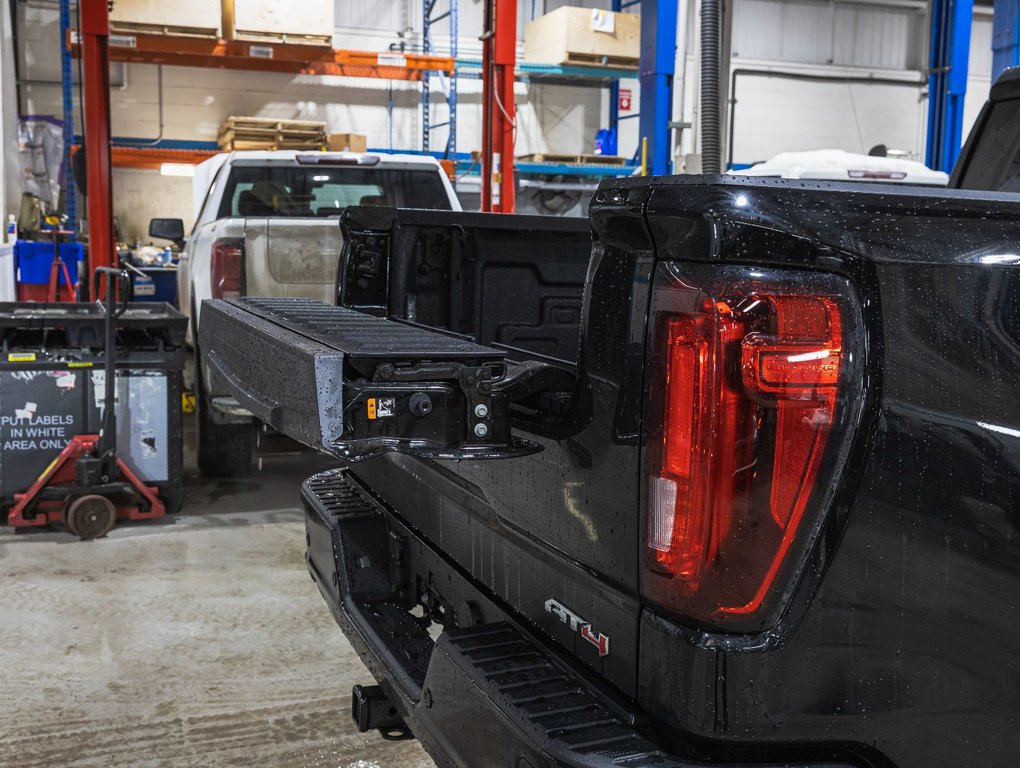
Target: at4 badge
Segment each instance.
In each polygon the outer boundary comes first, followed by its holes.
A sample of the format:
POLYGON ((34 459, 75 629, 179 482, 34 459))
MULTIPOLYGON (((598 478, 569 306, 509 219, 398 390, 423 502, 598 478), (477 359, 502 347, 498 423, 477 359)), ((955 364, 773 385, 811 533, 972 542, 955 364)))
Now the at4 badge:
POLYGON ((569 625, 572 631, 578 631, 582 639, 597 647, 600 658, 609 654, 609 637, 592 629, 592 624, 579 616, 557 600, 548 598, 545 603, 545 610, 559 618, 562 623, 569 625))

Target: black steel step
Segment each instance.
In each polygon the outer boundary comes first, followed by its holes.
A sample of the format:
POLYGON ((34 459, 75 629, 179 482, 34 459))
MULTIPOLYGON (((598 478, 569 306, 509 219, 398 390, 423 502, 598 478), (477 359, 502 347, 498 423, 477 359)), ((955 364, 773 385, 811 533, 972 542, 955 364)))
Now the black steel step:
POLYGON ((208 382, 215 395, 227 392, 262 421, 301 443, 348 460, 357 460, 390 450, 431 458, 507 458, 539 451, 538 445, 510 435, 509 395, 497 387, 506 377, 505 352, 437 331, 305 299, 246 298, 203 302, 199 343, 208 366, 208 382))
POLYGON ((468 358, 479 361, 502 361, 506 352, 460 338, 345 308, 305 299, 244 298, 229 300, 230 304, 348 355, 400 361, 410 358, 426 358, 430 360, 461 360, 468 358))
POLYGON ((437 643, 436 653, 442 653, 509 720, 528 733, 532 742, 543 747, 546 754, 556 755, 558 762, 605 766, 655 766, 659 768, 687 768, 689 764, 667 755, 639 732, 632 718, 610 703, 582 680, 575 671, 548 654, 510 624, 452 630, 443 634, 437 643), (515 660, 491 661, 492 650, 497 647, 527 649, 515 660))

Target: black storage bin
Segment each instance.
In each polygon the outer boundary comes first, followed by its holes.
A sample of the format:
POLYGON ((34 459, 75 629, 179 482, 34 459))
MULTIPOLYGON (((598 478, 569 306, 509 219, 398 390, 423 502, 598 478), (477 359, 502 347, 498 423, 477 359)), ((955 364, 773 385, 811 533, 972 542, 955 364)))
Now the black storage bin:
MULTIPOLYGON (((102 421, 104 391, 103 308, 95 304, 0 303, 0 497, 5 508, 13 504, 15 494, 25 492, 75 434, 99 433, 102 421)), ((183 495, 183 460, 181 398, 187 318, 167 303, 130 303, 125 313, 115 320, 117 333, 116 364, 117 454, 148 485, 157 487, 169 513, 179 511, 183 495)))

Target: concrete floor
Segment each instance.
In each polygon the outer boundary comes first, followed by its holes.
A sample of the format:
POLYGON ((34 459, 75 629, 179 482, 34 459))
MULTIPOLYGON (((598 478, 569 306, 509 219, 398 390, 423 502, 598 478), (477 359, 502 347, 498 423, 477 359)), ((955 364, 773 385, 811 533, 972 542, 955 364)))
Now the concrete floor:
POLYGON ((173 519, 119 527, 103 540, 81 543, 66 532, 0 530, 0 757, 0 767, 113 766, 253 766, 337 768, 423 768, 434 765, 416 741, 386 742, 374 733, 358 734, 349 716, 351 685, 372 679, 334 623, 303 563, 304 531, 298 496, 299 482, 324 464, 309 454, 269 461, 261 474, 243 481, 188 481, 185 511, 173 519))

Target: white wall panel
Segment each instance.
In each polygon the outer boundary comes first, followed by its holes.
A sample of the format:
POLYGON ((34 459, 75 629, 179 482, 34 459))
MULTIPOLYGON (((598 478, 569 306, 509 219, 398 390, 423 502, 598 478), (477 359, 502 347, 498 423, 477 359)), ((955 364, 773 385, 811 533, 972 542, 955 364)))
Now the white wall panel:
MULTIPOLYGON (((392 0, 388 2, 380 2, 376 0, 334 0, 334 20, 337 28, 351 28, 377 30, 385 30, 395 33, 402 29, 403 17, 406 13, 406 7, 411 4, 406 0, 392 0)), ((421 14, 421 2, 415 2, 416 16, 421 14)))
POLYGON ((990 14, 975 15, 971 30, 971 43, 969 61, 969 77, 990 79, 992 70, 992 37, 993 29, 992 18, 990 14))
POLYGON ((916 67, 919 55, 917 31, 924 26, 924 15, 911 8, 886 8, 862 4, 830 3, 819 0, 736 0, 734 7, 733 36, 733 53, 736 57, 819 64, 833 64, 882 69, 904 69, 916 67))
POLYGON ((832 38, 833 42, 832 58, 834 65, 861 66, 883 69, 907 69, 916 66, 913 27, 924 25, 924 15, 916 11, 907 9, 889 9, 859 5, 838 5, 836 9, 832 38))
MULTIPOLYGON (((738 78, 734 149, 734 162, 744 164, 765 160, 780 152, 819 149, 837 149, 865 153, 873 146, 880 143, 919 156, 923 150, 922 135, 926 117, 927 102, 922 100, 920 87, 912 86, 819 82, 748 76, 738 78)), ((835 74, 830 68, 825 74, 835 74)))

